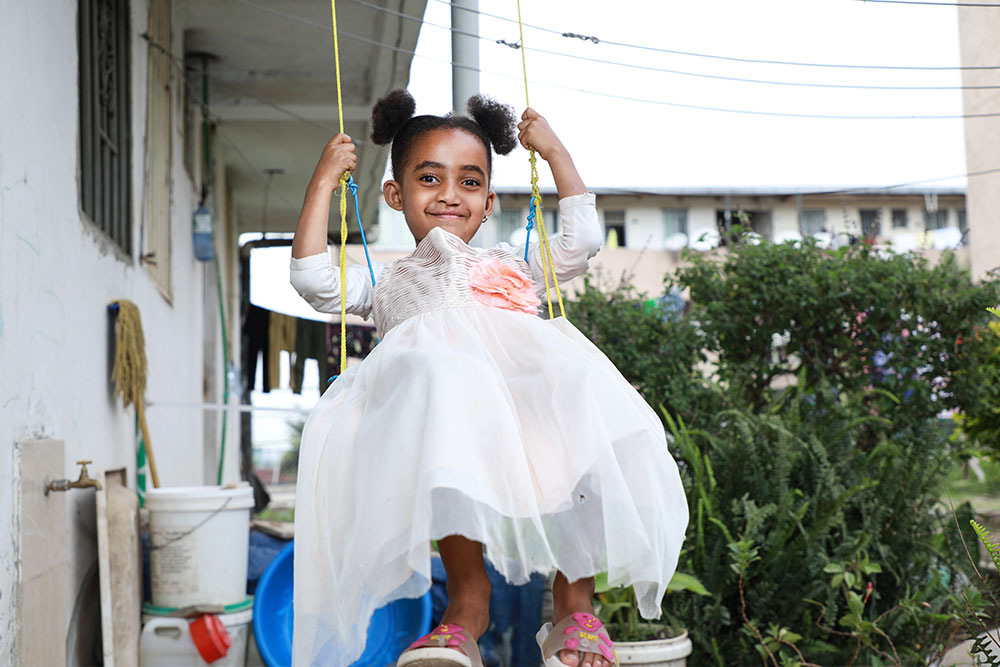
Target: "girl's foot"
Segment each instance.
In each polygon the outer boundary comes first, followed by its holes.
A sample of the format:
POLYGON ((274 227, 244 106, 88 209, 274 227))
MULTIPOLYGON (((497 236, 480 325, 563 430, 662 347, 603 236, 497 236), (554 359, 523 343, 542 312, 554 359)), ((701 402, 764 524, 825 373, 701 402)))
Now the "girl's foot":
POLYGON ((459 625, 476 641, 489 627, 489 606, 491 591, 491 585, 485 569, 482 553, 482 544, 457 535, 438 540, 438 547, 447 576, 448 605, 440 623, 459 625))
MULTIPOLYGON (((560 571, 556 576, 553 586, 553 626, 576 613, 581 612, 593 615, 592 599, 594 591, 594 581, 593 577, 578 580, 570 584, 560 571)), ((610 661, 600 654, 570 650, 563 650, 558 653, 559 660, 568 667, 613 667, 614 663, 610 661)))

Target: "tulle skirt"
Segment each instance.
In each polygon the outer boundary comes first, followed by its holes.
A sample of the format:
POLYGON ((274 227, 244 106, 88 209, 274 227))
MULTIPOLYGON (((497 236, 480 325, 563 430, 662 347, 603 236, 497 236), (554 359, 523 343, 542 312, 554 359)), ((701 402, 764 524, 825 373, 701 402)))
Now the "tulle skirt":
POLYGON ((564 318, 551 320, 489 307, 460 307, 417 314, 391 330, 363 363, 344 372, 321 398, 308 419, 302 435, 297 488, 293 652, 295 664, 348 665, 361 655, 372 611, 396 599, 423 595, 430 586, 430 540, 457 534, 484 543, 486 556, 513 585, 526 582, 532 573, 559 570, 572 580, 607 571, 611 585, 633 584, 643 617, 659 618, 661 598, 675 569, 688 518, 687 500, 659 418, 601 351, 564 318))

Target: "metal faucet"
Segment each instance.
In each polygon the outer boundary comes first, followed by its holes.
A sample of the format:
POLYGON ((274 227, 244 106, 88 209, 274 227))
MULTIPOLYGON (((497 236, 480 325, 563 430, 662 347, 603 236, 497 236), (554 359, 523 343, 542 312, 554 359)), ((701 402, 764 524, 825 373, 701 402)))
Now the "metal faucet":
POLYGON ((93 462, 90 460, 81 460, 76 463, 81 466, 80 477, 74 481, 66 479, 53 480, 48 482, 45 489, 46 497, 50 491, 66 491, 71 488, 85 488, 92 487, 98 490, 102 490, 101 484, 97 479, 89 477, 87 469, 87 465, 93 462))

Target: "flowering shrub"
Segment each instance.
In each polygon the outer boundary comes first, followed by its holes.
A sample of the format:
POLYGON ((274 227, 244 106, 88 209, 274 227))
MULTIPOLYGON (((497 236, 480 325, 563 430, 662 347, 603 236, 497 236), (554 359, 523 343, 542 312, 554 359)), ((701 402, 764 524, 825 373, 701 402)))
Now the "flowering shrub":
MULTIPOLYGON (((828 252, 809 243, 732 245, 727 254, 686 255, 689 265, 666 278, 667 285, 690 295, 691 309, 681 318, 660 318, 627 288, 605 296, 589 286, 570 306, 570 317, 618 366, 653 406, 662 406, 688 493, 692 521, 678 568, 700 580, 712 596, 668 595, 663 608, 672 624, 689 628, 701 664, 888 664, 923 664, 958 632, 953 616, 958 582, 969 563, 955 534, 955 519, 938 504, 937 485, 955 453, 949 442, 950 422, 937 418, 942 411, 963 408, 966 414, 981 414, 982 396, 969 388, 976 380, 970 370, 982 361, 962 348, 985 322, 985 306, 997 304, 997 283, 974 284, 950 254, 934 265, 913 255, 884 255, 864 244, 828 252)), ((961 519, 970 519, 968 506, 956 508, 961 519)))

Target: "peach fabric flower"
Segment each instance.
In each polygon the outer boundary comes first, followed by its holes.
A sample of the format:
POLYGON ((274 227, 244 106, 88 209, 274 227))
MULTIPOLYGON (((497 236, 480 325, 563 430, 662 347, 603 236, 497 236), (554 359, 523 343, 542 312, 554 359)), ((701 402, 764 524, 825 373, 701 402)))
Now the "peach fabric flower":
POLYGON ((495 258, 484 258, 469 269, 469 280, 473 295, 477 300, 485 305, 530 314, 537 314, 541 301, 535 293, 532 282, 523 272, 495 258))

